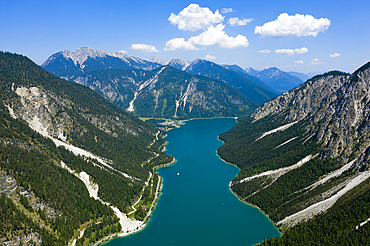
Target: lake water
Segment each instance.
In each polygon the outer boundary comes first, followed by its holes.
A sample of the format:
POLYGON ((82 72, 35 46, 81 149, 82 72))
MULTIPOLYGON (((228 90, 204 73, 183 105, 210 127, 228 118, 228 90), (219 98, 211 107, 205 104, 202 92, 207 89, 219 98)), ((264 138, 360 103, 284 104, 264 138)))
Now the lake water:
POLYGON ((261 242, 265 238, 281 236, 279 232, 273 224, 261 211, 242 202, 232 193, 229 187, 229 182, 238 174, 239 169, 220 160, 216 153, 217 148, 223 143, 218 140, 218 135, 228 130, 237 123, 234 119, 224 118, 220 119, 205 119, 188 121, 180 128, 169 131, 166 139, 169 143, 167 147, 167 153, 174 155, 177 160, 176 164, 157 170, 163 178, 163 189, 157 205, 145 229, 137 233, 121 238, 115 239, 104 245, 108 246, 129 245, 149 245, 153 246, 180 245, 186 246, 193 245, 251 245, 261 242))

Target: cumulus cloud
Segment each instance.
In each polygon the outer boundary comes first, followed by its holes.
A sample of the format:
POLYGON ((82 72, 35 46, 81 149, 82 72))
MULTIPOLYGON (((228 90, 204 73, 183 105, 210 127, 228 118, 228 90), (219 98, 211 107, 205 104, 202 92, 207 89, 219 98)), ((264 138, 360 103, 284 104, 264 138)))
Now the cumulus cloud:
POLYGON ((265 49, 261 50, 256 52, 259 53, 267 54, 271 52, 271 50, 265 49))
POLYGON ((166 42, 166 45, 164 49, 165 51, 182 50, 200 50, 194 46, 191 42, 187 41, 186 42, 184 38, 174 38, 166 42))
POLYGON ((226 14, 224 13, 229 13, 235 11, 231 8, 222 8, 221 13, 226 14))
POLYGON ((193 45, 208 46, 217 45, 223 48, 227 48, 248 47, 249 43, 246 37, 240 34, 235 37, 231 37, 227 35, 224 31, 225 25, 220 24, 215 27, 214 26, 210 26, 206 31, 197 36, 193 37, 192 36, 189 40, 193 45))
POLYGON ((207 60, 215 60, 218 58, 209 54, 207 54, 204 59, 207 60))
POLYGON ((286 55, 290 56, 294 54, 294 50, 292 49, 279 49, 275 50, 275 53, 280 54, 288 54, 286 55))
POLYGON ((295 51, 295 53, 299 54, 303 54, 308 52, 308 49, 305 47, 301 47, 303 48, 293 50, 295 51))
POLYGON ((233 17, 228 20, 228 23, 232 26, 242 26, 246 25, 252 21, 253 21, 253 18, 249 19, 244 19, 246 18, 240 19, 237 17, 233 17))
POLYGON ((227 35, 224 31, 225 25, 219 24, 216 26, 212 26, 208 27, 206 31, 197 36, 193 36, 188 40, 186 42, 184 38, 175 38, 167 41, 165 49, 166 51, 173 50, 181 49, 186 50, 195 50, 199 49, 195 46, 204 46, 202 47, 217 45, 223 48, 229 48, 248 47, 249 45, 248 39, 244 36, 239 34, 235 37, 231 37, 227 35))
POLYGON ((287 54, 289 56, 296 54, 303 54, 308 52, 308 49, 305 47, 303 47, 299 49, 279 49, 275 50, 275 53, 280 54, 287 54))
POLYGON ((330 57, 331 58, 339 57, 341 55, 338 53, 333 53, 335 54, 331 54, 330 57))
POLYGON ((323 32, 328 29, 331 23, 330 19, 324 18, 317 19, 310 15, 304 15, 298 14, 290 16, 286 13, 281 13, 275 21, 268 22, 261 26, 256 26, 254 33, 259 34, 263 37, 274 37, 278 38, 283 37, 291 37, 312 36, 316 37, 319 32, 323 32))
POLYGON ((315 58, 314 58, 311 63, 312 65, 316 65, 321 64, 323 63, 319 60, 321 59, 315 58))
POLYGON ((151 45, 145 44, 132 44, 130 49, 139 50, 143 52, 159 52, 156 48, 156 47, 151 45))
POLYGON ((303 64, 305 63, 301 60, 297 61, 294 61, 295 64, 303 64))
POLYGON ((125 50, 122 50, 118 51, 118 53, 126 54, 129 53, 125 50))
POLYGON ((221 15, 217 9, 214 14, 210 9, 206 7, 201 7, 197 4, 191 4, 185 8, 178 14, 171 13, 170 17, 168 19, 172 25, 177 25, 179 30, 190 31, 194 31, 202 29, 205 29, 213 24, 222 23, 225 17, 221 15))

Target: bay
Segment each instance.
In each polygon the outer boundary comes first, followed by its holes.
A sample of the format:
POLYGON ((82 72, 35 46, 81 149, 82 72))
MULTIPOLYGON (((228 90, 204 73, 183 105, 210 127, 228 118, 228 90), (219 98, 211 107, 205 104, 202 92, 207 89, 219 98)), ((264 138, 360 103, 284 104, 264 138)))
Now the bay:
POLYGON ((166 139, 168 143, 166 152, 173 155, 177 160, 176 164, 157 170, 163 179, 162 193, 147 225, 143 230, 125 237, 114 239, 104 245, 108 246, 129 245, 187 245, 253 245, 271 237, 279 237, 280 233, 269 219, 259 210, 240 201, 230 190, 229 183, 240 172, 238 168, 223 161, 217 156, 217 148, 223 143, 218 139, 218 135, 228 130, 237 123, 233 118, 218 118, 216 119, 200 119, 188 121, 178 129, 170 130, 166 139))

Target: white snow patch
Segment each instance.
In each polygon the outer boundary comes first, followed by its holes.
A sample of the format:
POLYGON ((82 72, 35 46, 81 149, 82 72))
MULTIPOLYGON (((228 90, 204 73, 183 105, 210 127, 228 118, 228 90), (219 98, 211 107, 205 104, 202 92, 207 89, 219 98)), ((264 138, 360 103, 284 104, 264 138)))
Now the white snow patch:
POLYGON ((244 179, 239 181, 239 183, 248 182, 256 178, 257 178, 265 176, 270 176, 276 179, 281 176, 288 172, 297 168, 301 166, 317 156, 318 155, 312 156, 313 155, 309 155, 307 156, 295 164, 291 166, 286 167, 275 170, 271 170, 261 173, 260 174, 245 178, 244 179))
POLYGON ((80 172, 78 176, 84 183, 88 190, 90 197, 92 197, 97 200, 99 199, 98 195, 98 191, 99 189, 98 185, 90 181, 90 177, 87 173, 83 171, 84 172, 80 172))
POLYGON ((360 225, 356 226, 356 229, 360 229, 358 228, 361 227, 370 221, 370 218, 369 218, 363 222, 360 223, 360 225))
POLYGON ((130 100, 129 107, 127 109, 128 112, 134 112, 135 111, 134 106, 134 102, 136 99, 138 94, 136 91, 134 94, 134 98, 131 102, 130 100))
POLYGON ((365 171, 351 180, 344 188, 334 195, 327 199, 320 202, 314 204, 301 211, 287 217, 277 223, 278 225, 280 224, 289 226, 293 226, 302 221, 305 221, 312 218, 317 215, 327 210, 334 205, 337 200, 353 188, 357 186, 370 177, 370 171, 365 171))
MULTIPOLYGON (((143 222, 130 219, 116 207, 112 206, 108 203, 101 200, 98 196, 98 192, 99 188, 97 184, 92 182, 90 179, 90 177, 87 173, 83 171, 78 174, 73 170, 67 166, 64 162, 61 162, 61 166, 80 179, 85 185, 88 191, 90 196, 104 204, 108 206, 113 210, 116 215, 120 220, 120 225, 121 223, 122 230, 127 229, 127 231, 136 229, 138 226, 143 225, 143 222)), ((76 244, 72 241, 72 245, 76 244)))
POLYGON ((78 174, 64 163, 65 162, 61 161, 61 167, 65 169, 72 174, 79 178, 85 185, 89 193, 90 197, 92 197, 97 200, 100 200, 98 196, 98 192, 99 188, 97 184, 93 183, 90 179, 90 177, 87 173, 83 171, 78 174))
POLYGON ((273 149, 276 149, 287 144, 292 141, 298 138, 299 137, 296 137, 292 138, 283 143, 273 149))
POLYGON ((318 186, 323 184, 332 178, 336 177, 340 175, 345 171, 349 169, 357 159, 356 159, 352 161, 341 167, 341 168, 321 177, 320 178, 318 181, 311 185, 305 188, 306 189, 311 189, 311 190, 317 187, 318 186))
POLYGON ((287 129, 297 123, 299 121, 295 121, 295 122, 290 123, 279 127, 277 128, 264 133, 258 138, 254 141, 257 141, 263 138, 268 135, 275 133, 279 131, 283 131, 287 129))

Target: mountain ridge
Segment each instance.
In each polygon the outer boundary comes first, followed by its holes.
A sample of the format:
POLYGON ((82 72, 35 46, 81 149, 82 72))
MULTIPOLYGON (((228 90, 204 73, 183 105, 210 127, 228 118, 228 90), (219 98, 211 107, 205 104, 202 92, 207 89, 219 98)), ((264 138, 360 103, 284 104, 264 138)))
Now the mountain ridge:
POLYGON ((249 113, 256 107, 255 103, 251 102, 236 90, 219 81, 205 77, 186 73, 170 66, 165 66, 151 71, 133 70, 110 70, 98 71, 90 73, 85 76, 79 76, 71 78, 76 82, 80 83, 93 89, 104 95, 117 105, 126 110, 140 116, 147 117, 152 117, 182 119, 205 117, 233 117, 249 113))
POLYGON ((93 243, 111 234, 141 226, 151 211, 156 198, 161 178, 152 170, 155 166, 171 162, 173 158, 162 151, 165 143, 163 139, 164 133, 140 120, 114 105, 92 90, 84 86, 58 78, 47 72, 24 56, 0 52, 0 85, 2 91, 0 109, 0 183, 5 191, 0 198, 1 208, 12 208, 5 213, 0 212, 0 243, 16 243, 19 234, 22 238, 32 237, 34 244, 64 245, 73 243, 81 244, 88 242, 93 243), (147 206, 147 210, 133 208, 135 202, 140 202, 140 206, 147 206), (147 188, 152 183, 153 189, 147 188), (146 191, 146 197, 141 195, 146 191), (89 233, 79 233, 85 230, 89 233))
POLYGON ((370 198, 370 174, 368 162, 369 158, 369 128, 370 102, 368 96, 370 85, 370 63, 366 63, 352 74, 334 71, 313 77, 302 85, 282 94, 261 106, 248 118, 240 122, 228 132, 219 136, 226 143, 217 151, 224 160, 236 164, 242 171, 232 182, 231 187, 241 200, 258 206, 271 218, 284 233, 283 238, 266 240, 262 245, 287 245, 302 236, 302 233, 310 233, 305 242, 319 242, 329 245, 330 234, 321 232, 314 238, 315 233, 323 227, 336 232, 330 236, 347 243, 351 240, 360 240, 366 236, 359 237, 356 230, 368 235, 366 222, 359 224, 370 218, 369 205, 358 205, 357 201, 370 198), (337 218, 330 223, 324 223, 327 218, 337 218), (343 213, 350 213, 351 217, 342 217, 343 213), (357 213, 349 212, 349 208, 357 213))

